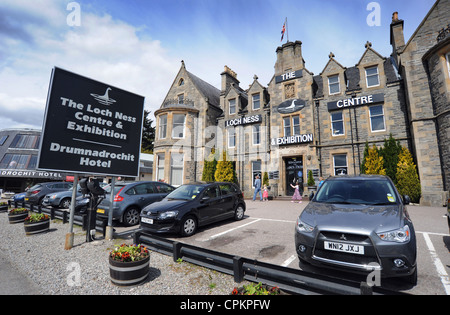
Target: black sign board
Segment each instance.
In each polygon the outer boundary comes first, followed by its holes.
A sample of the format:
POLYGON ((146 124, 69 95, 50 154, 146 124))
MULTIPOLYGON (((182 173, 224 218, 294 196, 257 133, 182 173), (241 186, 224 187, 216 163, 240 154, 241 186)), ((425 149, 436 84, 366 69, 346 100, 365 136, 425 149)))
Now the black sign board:
POLYGON ((55 67, 52 73, 41 140, 41 146, 38 159, 38 169, 47 170, 91 174, 99 174, 113 176, 138 176, 144 105, 144 97, 114 87, 55 67))
POLYGON ((275 77, 275 82, 276 84, 294 79, 300 78, 303 76, 302 71, 303 70, 298 70, 296 71, 290 71, 283 74, 275 77))
POLYGON ((372 94, 374 95, 361 96, 353 98, 345 99, 340 100, 327 103, 328 109, 328 111, 338 110, 350 107, 365 105, 372 105, 372 104, 384 102, 384 94, 372 94))

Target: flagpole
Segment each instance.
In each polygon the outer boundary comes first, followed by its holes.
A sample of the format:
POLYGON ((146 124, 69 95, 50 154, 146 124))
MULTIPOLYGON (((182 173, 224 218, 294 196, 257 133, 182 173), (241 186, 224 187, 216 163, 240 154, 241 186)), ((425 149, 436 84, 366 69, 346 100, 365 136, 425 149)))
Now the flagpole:
POLYGON ((287 37, 287 42, 289 42, 289 36, 288 27, 288 23, 287 16, 285 21, 286 25, 286 29, 287 37))

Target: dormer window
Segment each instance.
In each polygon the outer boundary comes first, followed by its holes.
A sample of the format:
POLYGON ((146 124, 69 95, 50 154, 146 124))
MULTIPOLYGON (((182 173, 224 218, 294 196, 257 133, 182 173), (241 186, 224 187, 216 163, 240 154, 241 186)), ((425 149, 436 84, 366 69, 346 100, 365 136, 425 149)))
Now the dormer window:
POLYGON ((236 114, 236 99, 233 99, 229 100, 229 114, 231 115, 236 114))
POLYGON ((370 67, 365 69, 366 73, 366 79, 367 87, 372 87, 377 86, 381 83, 379 83, 379 78, 378 67, 376 66, 372 67, 370 67))
POLYGON ((340 93, 340 88, 339 75, 334 75, 329 77, 328 76, 329 94, 331 95, 340 93))

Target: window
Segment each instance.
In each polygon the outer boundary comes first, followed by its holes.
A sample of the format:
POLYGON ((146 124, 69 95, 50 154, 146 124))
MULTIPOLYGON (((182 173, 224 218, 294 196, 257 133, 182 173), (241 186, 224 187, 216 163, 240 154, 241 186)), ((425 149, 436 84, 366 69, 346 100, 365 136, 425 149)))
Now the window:
POLYGON ((184 84, 185 83, 183 78, 180 78, 179 82, 179 86, 183 86, 184 84))
POLYGON ((1 162, 0 163, 0 169, 36 169, 37 155, 18 154, 5 154, 1 162))
POLYGON ((369 107, 371 130, 372 132, 383 131, 385 130, 384 114, 383 107, 382 105, 375 105, 377 106, 373 106, 369 107))
POLYGON ((259 177, 261 181, 261 187, 262 185, 262 178, 261 173, 262 175, 261 168, 261 161, 253 161, 252 164, 252 169, 253 181, 252 186, 255 187, 254 185, 256 177, 259 176, 259 177))
POLYGON ((374 67, 367 68, 365 69, 366 73, 366 79, 367 87, 379 86, 379 80, 378 67, 376 66, 374 67))
POLYGON ((328 77, 329 93, 330 94, 335 94, 340 93, 339 75, 336 75, 328 77))
POLYGON ((253 110, 259 110, 260 108, 260 95, 259 93, 257 94, 252 95, 252 98, 253 110))
POLYGON ((253 146, 254 145, 259 145, 261 142, 260 125, 256 125, 252 126, 253 146))
POLYGON ((174 114, 173 117, 173 121, 172 138, 184 138, 185 117, 185 115, 183 114, 174 114))
POLYGON ((173 191, 175 189, 170 186, 162 183, 155 183, 154 186, 154 190, 158 193, 169 193, 173 191))
POLYGON ((284 117, 283 120, 284 131, 284 135, 285 137, 289 137, 293 135, 300 135, 300 118, 299 114, 294 116, 284 117))
POLYGON ((5 136, 1 136, 0 139, 0 146, 2 146, 4 144, 8 137, 8 135, 3 135, 5 136))
POLYGON ((170 184, 176 186, 182 185, 183 183, 183 154, 176 153, 172 153, 171 156, 171 179, 170 184))
POLYGON ((232 127, 228 129, 228 147, 230 148, 234 148, 236 145, 236 132, 234 127, 232 127))
POLYGON ((167 135, 167 115, 161 115, 159 119, 159 138, 161 139, 165 139, 167 135))
POLYGON ((230 184, 222 184, 219 186, 221 191, 222 196, 231 195, 229 194, 237 193, 237 191, 234 185, 230 184))
POLYGON ((203 197, 208 197, 212 199, 215 198, 220 197, 220 194, 219 187, 215 185, 214 186, 207 188, 203 194, 203 197))
POLYGON ((236 114, 236 99, 231 99, 233 100, 229 100, 229 114, 231 115, 236 114))
POLYGON ((293 134, 294 135, 300 135, 300 116, 298 115, 292 117, 293 134))
POLYGON ((446 54, 447 68, 449 77, 450 79, 450 52, 446 54))
POLYGON ((39 149, 40 136, 36 135, 23 135, 20 134, 16 135, 12 142, 10 146, 10 148, 29 149, 39 149))
POLYGON ((150 194, 154 193, 153 184, 149 183, 145 183, 143 184, 139 184, 133 187, 126 192, 126 194, 131 195, 139 195, 150 194))
POLYGON ((347 162, 347 155, 345 154, 338 154, 340 155, 335 155, 333 156, 334 164, 334 175, 347 175, 347 169, 348 171, 347 162))
POLYGON ((165 155, 163 154, 158 154, 157 156, 158 160, 157 169, 156 180, 160 181, 164 180, 164 171, 165 159, 165 155))
POLYGON ((184 104, 184 94, 180 94, 179 96, 178 94, 178 104, 184 104))
POLYGON ((284 128, 284 136, 286 137, 290 137, 291 135, 291 117, 285 117, 283 118, 284 128))
POLYGON ((341 112, 331 113, 331 117, 332 135, 335 136, 342 135, 346 134, 344 132, 343 113, 341 112))

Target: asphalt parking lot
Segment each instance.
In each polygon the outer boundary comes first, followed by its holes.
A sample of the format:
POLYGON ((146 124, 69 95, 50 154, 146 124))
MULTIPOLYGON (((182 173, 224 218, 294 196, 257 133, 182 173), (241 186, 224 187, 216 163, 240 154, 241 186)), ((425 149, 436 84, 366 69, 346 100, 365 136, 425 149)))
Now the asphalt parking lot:
MULTIPOLYGON (((308 202, 299 203, 292 203, 288 200, 282 200, 263 202, 246 200, 247 208, 244 219, 240 221, 229 220, 222 223, 200 228, 196 234, 188 238, 181 238, 176 235, 166 235, 166 237, 197 246, 249 258, 293 268, 298 268, 312 272, 361 281, 365 281, 365 277, 299 264, 294 247, 294 235, 296 219, 308 202)), ((447 208, 425 207, 410 205, 408 209, 416 230, 418 253, 418 286, 412 287, 400 279, 381 279, 381 285, 388 289, 415 294, 442 295, 450 295, 450 257, 449 253, 450 243, 450 237, 445 214, 447 208)), ((124 228, 116 227, 116 233, 124 232, 124 228)))

